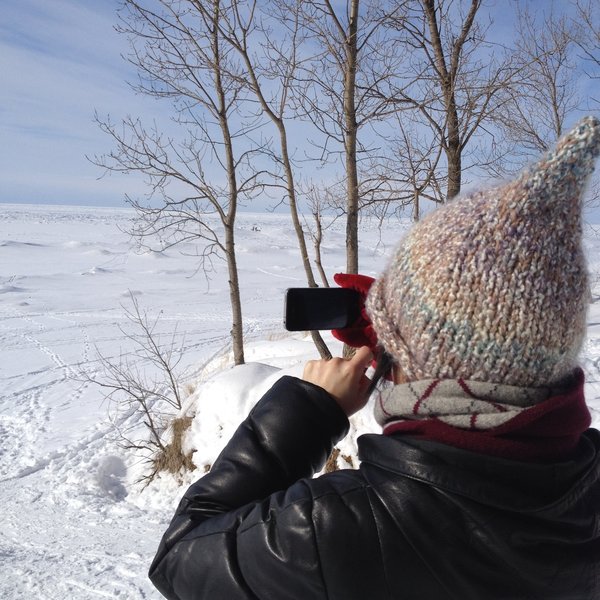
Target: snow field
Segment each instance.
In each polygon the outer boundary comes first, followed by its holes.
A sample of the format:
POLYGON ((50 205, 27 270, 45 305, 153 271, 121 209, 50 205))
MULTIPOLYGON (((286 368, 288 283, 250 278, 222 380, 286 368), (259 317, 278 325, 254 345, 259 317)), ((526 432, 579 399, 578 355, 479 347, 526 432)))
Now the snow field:
MULTIPOLYGON (((24 598, 57 599, 123 598, 129 600, 161 598, 145 576, 159 540, 186 485, 212 463, 241 420, 266 389, 282 374, 299 375, 305 362, 317 356, 309 337, 283 331, 283 293, 287 287, 304 287, 304 277, 288 215, 240 213, 236 238, 245 322, 247 365, 231 368, 228 286, 224 263, 217 262, 209 281, 197 273, 196 248, 191 245, 162 253, 133 251, 126 233, 133 213, 127 209, 3 205, 0 217, 0 498, 2 509, 0 520, 0 598, 10 600, 24 598), (183 412, 196 415, 185 441, 199 470, 179 480, 163 475, 146 488, 135 482, 146 472, 143 457, 121 448, 116 428, 132 436, 145 434, 139 416, 105 401, 99 388, 88 381, 99 373, 98 352, 114 361, 124 356, 140 369, 146 369, 121 331, 132 331, 122 306, 130 307, 132 293, 151 317, 159 317, 157 332, 167 344, 175 333, 175 343, 183 354, 180 376, 188 389, 183 412)), ((586 392, 596 427, 600 425, 600 285, 595 285, 582 363, 587 375, 586 392)), ((375 222, 364 221, 361 226, 361 272, 376 276, 407 223, 389 222, 381 238, 375 222)), ((339 220, 325 234, 323 258, 328 275, 345 269, 344 224, 339 220)), ((356 436, 377 429, 370 406, 353 418, 351 433, 340 445, 341 454, 353 456, 356 436)), ((600 273, 600 240, 590 228, 585 231, 591 272, 600 273)), ((341 345, 326 334, 331 350, 340 353, 341 345)))
MULTIPOLYGON (((264 362, 271 366, 249 365, 231 373, 229 300, 224 264, 217 261, 209 280, 195 273, 197 248, 190 244, 178 251, 135 253, 125 232, 134 213, 124 209, 3 205, 0 215, 0 373, 0 497, 2 501, 0 536, 0 598, 9 599, 25 598, 160 598, 145 576, 156 547, 182 491, 174 479, 166 476, 144 491, 136 481, 145 472, 143 458, 121 448, 115 427, 133 437, 146 433, 139 417, 104 401, 100 389, 88 381, 99 372, 98 353, 117 362, 121 355, 145 370, 120 329, 131 330, 122 306, 130 307, 132 293, 152 318, 159 316, 158 333, 166 344, 173 336, 183 355, 181 379, 197 390, 206 416, 197 425, 203 444, 197 451, 198 463, 210 463, 266 384, 264 378, 275 378, 280 369, 297 369, 316 354, 309 340, 282 330, 284 289, 305 284, 288 215, 240 215, 237 246, 243 290, 247 361, 264 362), (226 374, 214 383, 203 383, 222 372, 226 374)), ((330 233, 324 248, 328 273, 343 269, 345 255, 341 222, 330 233)), ((377 239, 371 252, 374 270, 386 248, 377 239)))

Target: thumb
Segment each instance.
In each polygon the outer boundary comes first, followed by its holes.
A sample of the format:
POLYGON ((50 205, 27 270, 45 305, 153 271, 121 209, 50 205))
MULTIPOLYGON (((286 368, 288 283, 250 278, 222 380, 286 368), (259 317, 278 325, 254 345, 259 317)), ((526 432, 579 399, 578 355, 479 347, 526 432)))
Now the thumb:
POLYGON ((374 354, 368 346, 363 346, 357 350, 354 355, 350 360, 352 366, 359 370, 363 371, 367 369, 370 365, 374 358, 374 354))

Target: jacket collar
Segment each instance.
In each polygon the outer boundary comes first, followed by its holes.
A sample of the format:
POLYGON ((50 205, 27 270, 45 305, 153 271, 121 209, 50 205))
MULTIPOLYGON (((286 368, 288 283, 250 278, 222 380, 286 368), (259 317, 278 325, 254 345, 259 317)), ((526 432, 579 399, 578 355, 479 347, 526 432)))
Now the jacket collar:
POLYGON ((533 463, 480 454, 433 441, 413 438, 404 435, 386 436, 375 434, 362 435, 359 439, 359 458, 365 466, 365 476, 380 478, 368 467, 373 466, 385 471, 425 483, 441 490, 461 495, 484 504, 513 511, 526 512, 561 510, 587 491, 591 486, 600 480, 600 432, 591 428, 582 435, 576 451, 569 459, 548 463, 533 463))

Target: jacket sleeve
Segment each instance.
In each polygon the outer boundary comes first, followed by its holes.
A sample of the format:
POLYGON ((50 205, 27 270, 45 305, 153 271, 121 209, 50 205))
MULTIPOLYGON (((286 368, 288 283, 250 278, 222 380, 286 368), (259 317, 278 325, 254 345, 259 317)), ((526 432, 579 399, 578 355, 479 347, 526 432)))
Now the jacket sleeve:
POLYGON ((165 597, 171 600, 194 598, 229 599, 284 598, 293 590, 294 597, 319 597, 319 564, 311 517, 311 495, 306 482, 299 481, 311 476, 323 466, 333 447, 348 432, 348 419, 332 397, 319 387, 292 377, 283 377, 266 393, 239 427, 208 473, 187 490, 160 544, 149 574, 152 581, 165 597), (273 575, 265 578, 265 571, 260 576, 261 583, 270 582, 269 590, 257 591, 252 582, 257 568, 263 568, 273 575), (258 530, 263 531, 266 522, 268 535, 255 536, 258 530))

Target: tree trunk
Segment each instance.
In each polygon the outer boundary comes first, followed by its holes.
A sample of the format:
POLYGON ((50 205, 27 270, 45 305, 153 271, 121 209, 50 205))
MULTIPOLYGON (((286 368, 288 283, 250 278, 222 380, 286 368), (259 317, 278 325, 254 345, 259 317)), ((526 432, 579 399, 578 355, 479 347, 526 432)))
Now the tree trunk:
POLYGON ((236 256, 235 251, 234 228, 232 224, 225 225, 225 251, 227 262, 229 278, 228 282, 229 286, 230 301, 232 313, 232 327, 231 331, 232 345, 235 366, 236 365, 244 364, 243 324, 241 299, 236 256))
POLYGON ((322 236, 322 228, 321 213, 317 209, 313 214, 316 226, 316 231, 314 239, 315 259, 315 263, 318 270, 324 287, 329 288, 330 286, 322 264, 321 252, 322 236))
POLYGON ((357 136, 358 128, 356 118, 355 93, 357 62, 357 37, 359 6, 359 0, 352 0, 348 34, 346 44, 346 68, 344 80, 344 113, 346 130, 345 135, 346 170, 347 192, 347 218, 346 233, 347 273, 358 273, 358 228, 359 192, 357 162, 357 136))
POLYGON ((221 55, 220 51, 218 22, 219 16, 219 2, 214 4, 212 16, 213 21, 212 44, 213 56, 215 57, 214 82, 218 100, 218 118, 223 137, 229 199, 229 207, 227 216, 222 212, 221 217, 225 232, 225 253, 228 267, 230 300, 232 313, 232 324, 231 333, 234 361, 235 365, 244 364, 243 335, 243 325, 239 281, 235 251, 234 228, 237 209, 238 190, 235 159, 227 112, 227 102, 221 76, 221 55))
POLYGON ((290 161, 287 140, 287 132, 284 124, 281 119, 273 118, 276 124, 280 135, 280 142, 286 181, 286 187, 292 220, 298 241, 301 257, 309 287, 317 287, 310 261, 304 233, 298 212, 292 166, 290 161))
POLYGON ((413 215, 413 221, 417 223, 420 219, 420 197, 419 192, 415 189, 413 200, 413 208, 414 206, 413 215))
MULTIPOLYGON (((282 155, 286 179, 288 197, 292 219, 298 241, 307 280, 309 287, 318 287, 314 277, 309 257, 303 228, 299 217, 296 199, 295 188, 292 168, 289 156, 287 141, 287 134, 285 126, 282 119, 273 119, 277 126, 279 131, 282 155)), ((329 359, 333 356, 318 331, 311 331, 311 336, 321 358, 329 359)))
POLYGON ((440 86, 444 100, 446 127, 445 151, 447 159, 447 171, 448 179, 446 200, 452 200, 461 190, 462 163, 461 156, 462 152, 458 114, 456 102, 455 87, 459 67, 461 51, 473 24, 476 13, 480 5, 480 0, 471 0, 470 10, 463 24, 460 35, 454 40, 449 67, 444 51, 439 25, 437 21, 435 0, 423 0, 423 6, 426 14, 431 37, 431 42, 434 52, 436 69, 439 75, 440 86))
POLYGON ((451 200, 459 194, 461 189, 462 164, 460 144, 449 136, 448 139, 447 160, 447 172, 448 178, 446 198, 447 201, 451 200))

